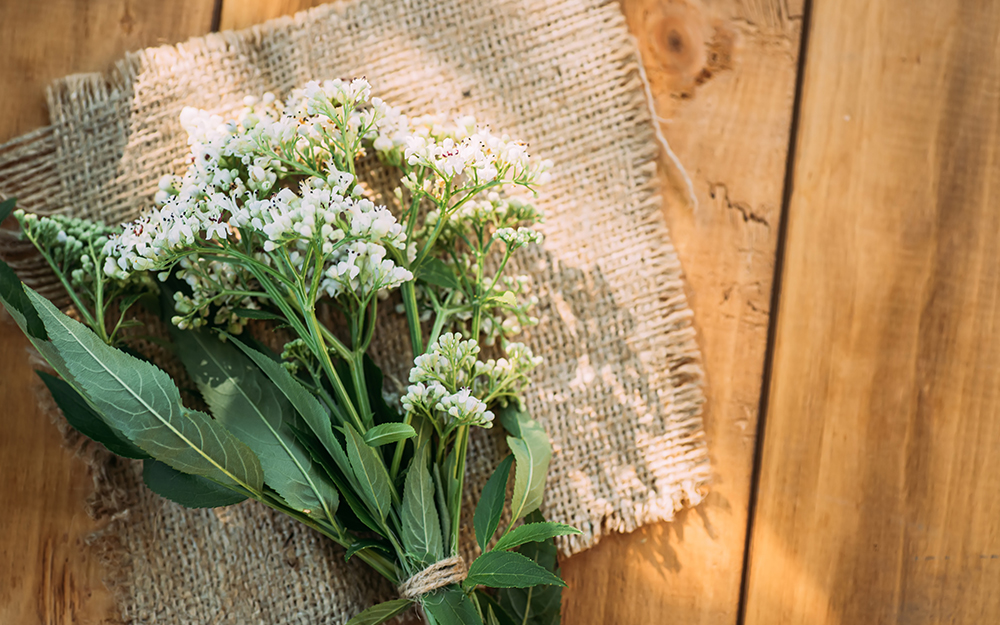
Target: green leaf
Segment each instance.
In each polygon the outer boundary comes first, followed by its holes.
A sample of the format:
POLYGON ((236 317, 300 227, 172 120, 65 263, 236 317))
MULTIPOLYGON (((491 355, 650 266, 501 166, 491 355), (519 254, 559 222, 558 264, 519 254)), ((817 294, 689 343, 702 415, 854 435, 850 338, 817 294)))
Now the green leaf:
POLYGON ((456 290, 460 289, 460 284, 452 268, 440 259, 431 257, 426 259, 420 266, 415 274, 417 278, 427 283, 452 290, 456 290))
POLYGON ((237 308, 231 311, 239 317, 244 318, 260 320, 270 320, 285 321, 284 317, 278 315, 267 311, 243 308, 237 308))
POLYGON ((545 483, 551 458, 551 446, 545 430, 525 412, 519 410, 512 401, 508 406, 497 411, 497 415, 503 426, 513 435, 506 438, 516 460, 514 490, 511 504, 512 520, 516 520, 539 508, 543 500, 545 483))
POLYGON ((402 423, 385 423, 371 428, 365 433, 363 438, 368 445, 372 447, 376 447, 408 439, 416 436, 416 432, 412 426, 402 423))
POLYGON ((391 547, 382 541, 370 539, 358 539, 347 548, 345 556, 345 560, 349 560, 356 553, 365 549, 378 549, 389 555, 393 555, 392 552, 391 547))
MULTIPOLYGON (((512 617, 516 623, 523 625, 559 625, 560 619, 562 586, 540 586, 524 589, 499 589, 498 600, 504 611, 512 617)), ((556 548, 553 540, 549 539, 541 542, 525 543, 517 551, 532 560, 547 570, 558 574, 556 548)), ((544 522, 542 515, 537 511, 528 515, 525 520, 530 523, 544 522)))
POLYGON ((501 462, 489 479, 484 487, 474 515, 474 524, 476 539, 481 549, 485 551, 488 543, 495 533, 501 518, 505 502, 507 485, 509 478, 510 469, 514 459, 513 455, 508 455, 501 462))
POLYGON ((467 588, 482 585, 493 588, 525 588, 538 585, 549 585, 566 586, 559 577, 528 558, 516 552, 498 551, 494 550, 481 555, 470 566, 468 576, 464 583, 467 588))
POLYGON ((9 216, 13 211, 16 205, 16 199, 12 197, 7 199, 0 203, 0 224, 9 217, 9 216))
POLYGON ((216 418, 253 450, 260 460, 266 482, 293 508, 317 518, 323 518, 333 522, 339 499, 337 491, 313 462, 309 454, 299 443, 287 425, 294 422, 296 415, 289 401, 249 358, 230 342, 224 342, 204 331, 175 331, 175 339, 179 356, 216 418))
POLYGON ((401 415, 394 409, 388 405, 382 393, 384 382, 384 375, 380 368, 366 353, 363 359, 363 367, 366 385, 368 392, 370 406, 373 412, 374 422, 378 424, 389 423, 396 423, 401 421, 401 415))
POLYGON ((350 619, 346 625, 378 625, 406 611, 412 604, 409 600, 403 599, 396 599, 374 605, 350 619))
POLYGON ((41 319, 39 314, 31 303, 23 285, 11 267, 5 262, 0 259, 0 300, 10 313, 20 327, 29 337, 44 341, 48 339, 46 328, 41 319))
POLYGON ((436 507, 434 484, 429 471, 430 451, 429 445, 425 444, 413 458, 406 474, 401 514, 402 522, 402 538, 405 549, 426 564, 433 563, 443 557, 443 546, 440 523, 436 507))
POLYGON ((487 617, 485 621, 486 625, 500 625, 500 623, 492 607, 493 606, 487 606, 487 617))
POLYGON ((293 406, 308 428, 312 432, 335 461, 346 476, 352 477, 349 463, 343 447, 334 435, 330 417, 320 402, 277 361, 263 352, 251 348, 240 341, 230 337, 234 344, 246 354, 257 365, 293 406))
POLYGON ((122 435, 111 428, 81 394, 76 391, 68 382, 42 371, 36 372, 45 384, 67 421, 75 429, 89 438, 104 445, 108 450, 117 455, 133 459, 148 459, 149 455, 131 443, 122 435))
POLYGON ((526 543, 544 541, 558 536, 580 534, 581 532, 572 526, 551 522, 542 522, 538 523, 528 523, 515 528, 501 538, 495 546, 493 550, 508 550, 526 543))
POLYGON ((473 593, 481 608, 485 606, 486 610, 493 615, 497 625, 521 625, 515 622, 512 616, 508 614, 492 596, 480 589, 478 589, 473 593))
POLYGON ((389 512, 392 501, 391 485, 387 470, 382 460, 372 448, 366 444, 363 438, 349 422, 344 428, 347 439, 347 452, 353 472, 360 486, 361 491, 371 510, 384 522, 389 512))
POLYGON ((515 307, 517 304, 517 300, 515 295, 512 291, 508 290, 496 298, 498 302, 510 307, 515 307))
POLYGON ((430 618, 431 625, 482 625, 482 620, 470 598, 456 586, 448 586, 423 597, 422 602, 425 612, 430 618))
POLYGON ((353 524, 349 513, 353 513, 357 520, 369 529, 381 535, 385 530, 373 518, 358 497, 359 488, 355 486, 356 482, 345 454, 342 449, 340 453, 344 455, 347 471, 346 475, 336 467, 336 462, 332 463, 330 454, 323 450, 315 438, 303 430, 293 425, 289 426, 299 442, 309 452, 315 463, 322 467, 337 488, 341 496, 348 504, 349 512, 342 507, 338 507, 337 516, 343 521, 348 524, 348 528, 362 531, 366 530, 353 524))
POLYGON ((188 410, 182 405, 179 391, 170 376, 154 366, 108 346, 82 324, 60 313, 52 304, 32 290, 27 289, 28 295, 42 319, 54 349, 81 390, 108 424, 150 455, 179 471, 202 476, 224 484, 237 484, 252 492, 260 492, 263 486, 263 474, 259 461, 252 451, 223 426, 203 413, 188 410))
POLYGON ((182 473, 159 461, 148 459, 143 462, 143 481, 154 493, 188 508, 217 508, 235 504, 245 500, 247 496, 200 476, 182 473))

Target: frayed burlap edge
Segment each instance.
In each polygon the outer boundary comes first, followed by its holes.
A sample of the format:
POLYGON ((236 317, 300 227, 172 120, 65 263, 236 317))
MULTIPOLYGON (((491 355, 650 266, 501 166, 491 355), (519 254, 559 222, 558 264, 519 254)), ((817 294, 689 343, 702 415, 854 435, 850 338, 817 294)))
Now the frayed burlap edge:
MULTIPOLYGON (((617 55, 625 74, 625 87, 635 96, 629 104, 636 114, 636 127, 628 150, 637 211, 646 217, 634 227, 641 237, 655 241, 656 256, 644 259, 660 276, 668 276, 648 298, 662 302, 663 315, 646 332, 662 332, 671 336, 669 355, 661 365, 674 392, 669 406, 676 417, 673 431, 679 435, 675 446, 686 451, 678 463, 684 466, 685 478, 671 490, 642 498, 630 508, 592 508, 584 517, 577 514, 558 519, 580 527, 583 534, 559 541, 562 553, 573 554, 597 543, 602 535, 610 531, 629 532, 649 522, 668 520, 682 507, 699 503, 706 493, 710 474, 701 421, 703 373, 690 311, 684 295, 681 268, 661 213, 660 179, 656 171, 659 150, 654 117, 647 100, 639 57, 615 5, 605 5, 593 8, 604 13, 608 25, 624 32, 617 55)), ((84 114, 98 104, 111 102, 127 108, 129 87, 143 71, 165 66, 164 59, 179 55, 197 55, 206 50, 222 50, 251 41, 260 41, 286 28, 302 28, 312 21, 346 9, 350 3, 340 3, 331 7, 322 7, 237 32, 213 34, 172 47, 155 48, 130 54, 107 75, 91 74, 69 77, 53 85, 48 92, 53 124, 0 147, 0 178, 3 196, 17 196, 25 209, 48 214, 74 206, 64 188, 52 194, 52 187, 31 182, 53 173, 61 145, 58 139, 59 123, 71 116, 84 114)), ((116 519, 112 522, 128 522, 115 516, 127 513, 128 494, 106 487, 111 483, 108 452, 87 451, 70 432, 66 441, 78 449, 103 483, 91 499, 90 510, 94 516, 116 519)), ((18 262, 16 269, 28 281, 44 287, 44 269, 31 257, 18 262)), ((94 539, 113 564, 115 556, 113 525, 94 539)), ((0 247, 7 258, 24 249, 6 234, 0 235, 0 247)), ((118 204, 95 211, 89 207, 74 214, 107 219, 118 204)), ((108 579, 109 585, 120 590, 125 580, 108 579)), ((470 484, 481 483, 485 476, 470 477, 470 484)), ((554 474, 549 482, 565 479, 565 474, 554 474)), ((110 463, 128 464, 116 459, 110 463)))

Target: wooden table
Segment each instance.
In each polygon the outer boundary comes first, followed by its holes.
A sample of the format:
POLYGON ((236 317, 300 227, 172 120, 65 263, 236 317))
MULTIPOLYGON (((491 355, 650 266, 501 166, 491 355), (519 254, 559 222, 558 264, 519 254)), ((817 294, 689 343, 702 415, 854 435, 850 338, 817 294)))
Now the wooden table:
MULTIPOLYGON (((682 190, 665 197, 664 207, 685 269, 708 373, 707 435, 716 478, 709 500, 669 522, 605 541, 564 563, 566 625, 656 623, 689 624, 1000 623, 1000 453, 1000 271, 1000 3, 965 0, 660 0, 624 0, 622 4, 649 70, 662 129, 693 179, 699 207, 689 205, 682 190)), ((114 606, 81 542, 95 528, 81 507, 92 486, 82 462, 62 447, 57 429, 37 410, 19 333, 8 324, 0 329, 0 392, 4 429, 0 451, 0 624, 116 623, 114 606)), ((312 5, 307 0, 190 0, 142 4, 124 0, 36 0, 0 4, 1 141, 46 123, 43 85, 70 72, 104 70, 127 50, 251 24, 312 5)))

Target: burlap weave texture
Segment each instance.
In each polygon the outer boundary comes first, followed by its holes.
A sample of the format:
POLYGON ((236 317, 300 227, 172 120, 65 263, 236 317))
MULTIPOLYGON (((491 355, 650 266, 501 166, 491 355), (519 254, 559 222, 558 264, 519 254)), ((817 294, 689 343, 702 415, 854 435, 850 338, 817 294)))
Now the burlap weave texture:
MULTIPOLYGON (((701 423, 702 371, 680 268, 661 212, 655 168, 658 146, 638 70, 638 59, 617 4, 596 1, 474 0, 462 2, 368 0, 322 7, 245 31, 224 33, 131 54, 111 74, 71 76, 50 88, 51 125, 0 147, 0 194, 19 197, 20 207, 40 213, 64 212, 115 222, 131 219, 148 206, 162 173, 183 171, 188 147, 177 117, 184 106, 231 111, 246 94, 283 93, 312 79, 366 75, 378 96, 410 113, 467 113, 529 143, 533 154, 554 160, 553 179, 537 202, 547 215, 544 247, 523 257, 518 268, 531 276, 541 322, 526 338, 531 348, 547 360, 528 393, 528 407, 549 431, 555 451, 544 508, 547 517, 579 527, 584 533, 560 544, 564 554, 586 549, 609 531, 630 531, 648 522, 670 519, 679 507, 700 501, 710 474, 701 423)), ((140 623, 336 623, 393 591, 357 562, 344 563, 341 551, 312 532, 252 502, 217 511, 188 511, 144 491, 136 465, 99 456, 94 511, 116 518, 98 541, 110 564, 109 584, 116 589, 124 617, 140 623)), ((480 436, 471 446, 468 503, 474 501, 500 450, 496 437, 480 436)), ((407 346, 402 334, 378 346, 377 357, 390 361, 407 346)), ((29 279, 35 270, 29 261, 18 268, 29 279)), ((383 362, 390 372, 400 363, 383 362)))

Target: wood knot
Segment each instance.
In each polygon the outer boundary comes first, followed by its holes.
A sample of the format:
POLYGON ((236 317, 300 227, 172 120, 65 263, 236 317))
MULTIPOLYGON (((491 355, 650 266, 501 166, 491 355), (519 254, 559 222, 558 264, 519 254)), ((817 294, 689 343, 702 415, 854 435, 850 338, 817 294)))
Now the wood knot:
POLYGON ((736 41, 736 31, 729 25, 716 19, 710 19, 699 2, 691 0, 676 0, 662 4, 658 4, 643 14, 641 24, 632 24, 633 29, 646 32, 645 36, 640 36, 647 65, 654 77, 654 81, 659 83, 674 96, 685 98, 692 97, 696 87, 706 82, 720 71, 733 67, 733 52, 736 41))

